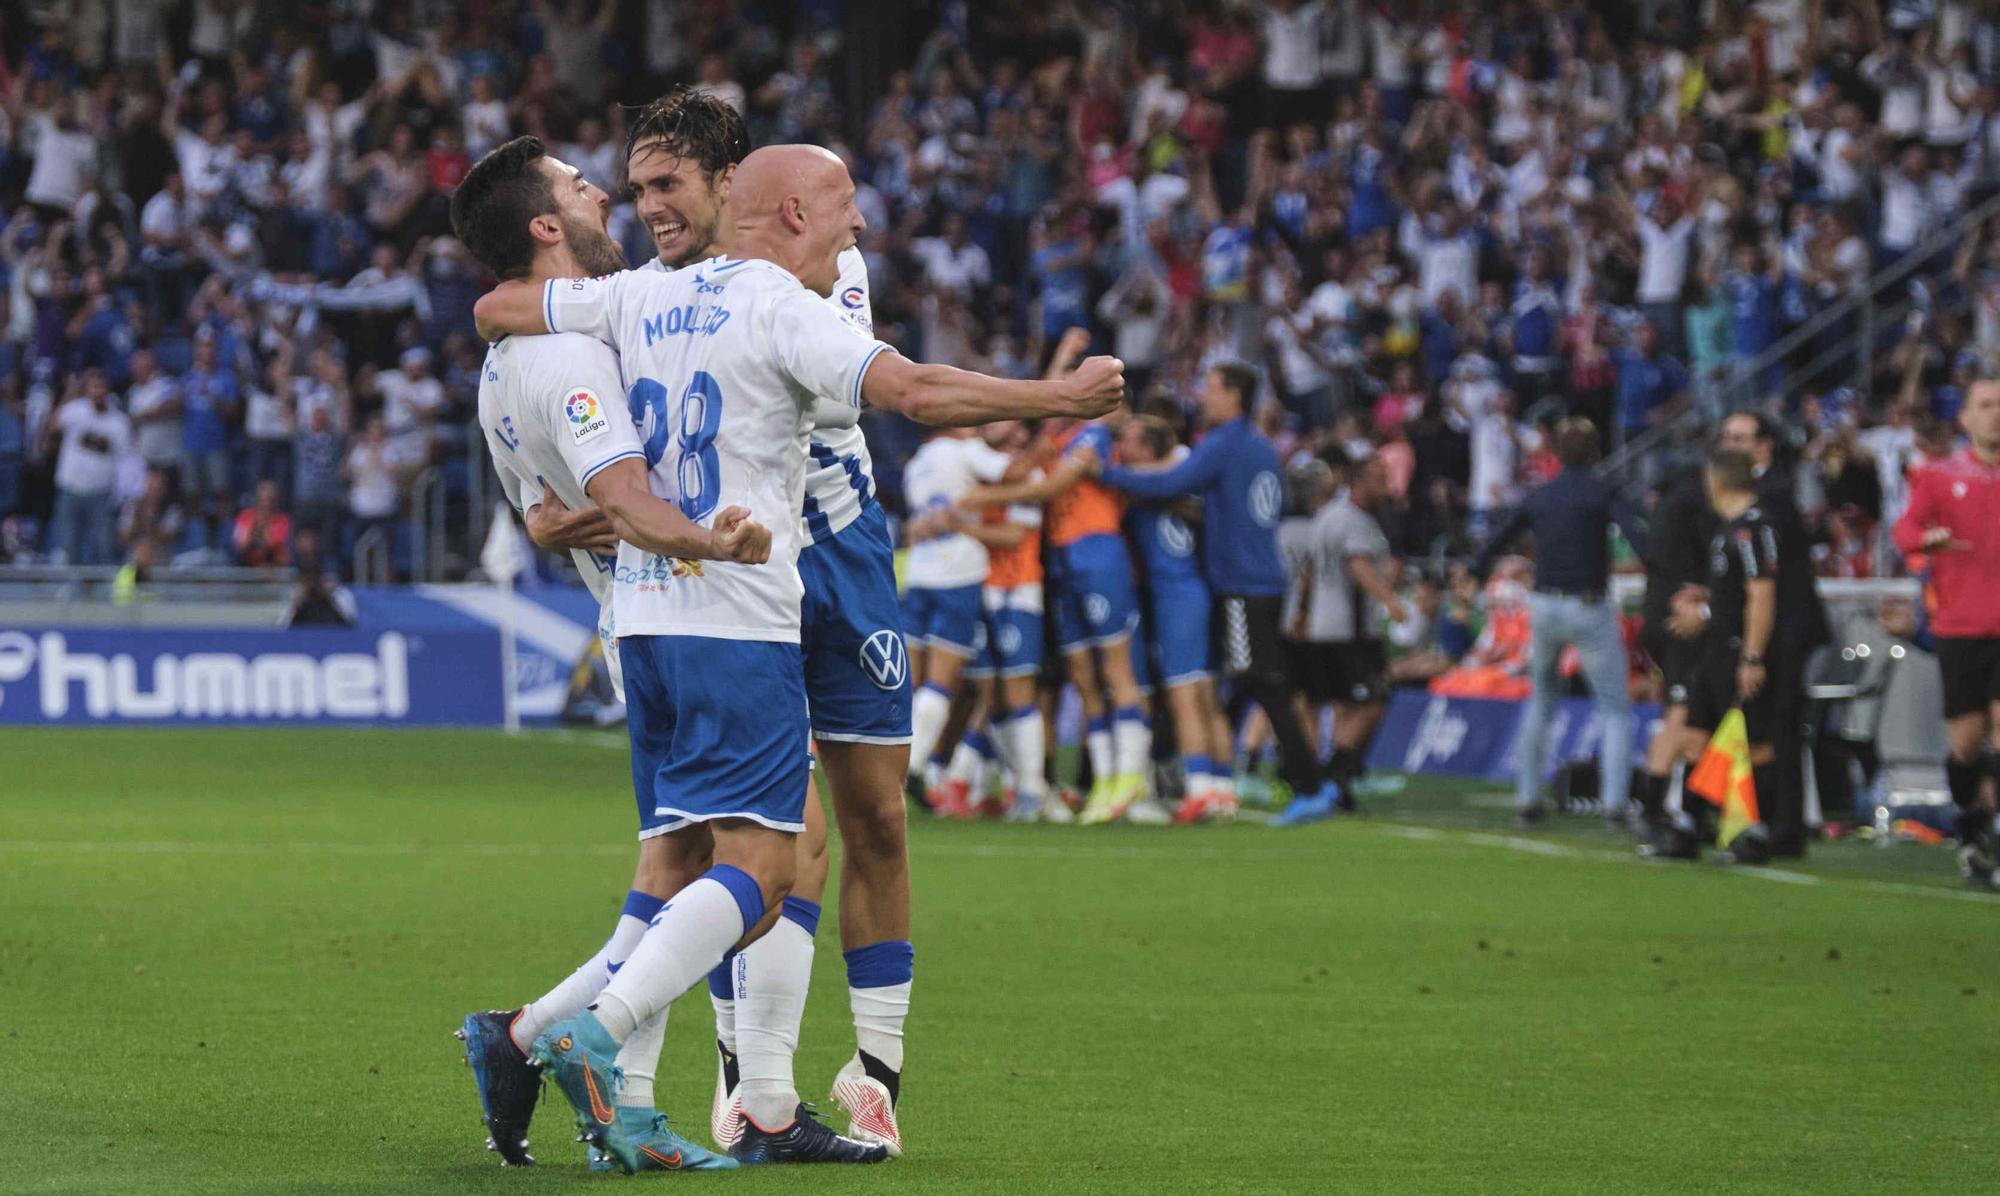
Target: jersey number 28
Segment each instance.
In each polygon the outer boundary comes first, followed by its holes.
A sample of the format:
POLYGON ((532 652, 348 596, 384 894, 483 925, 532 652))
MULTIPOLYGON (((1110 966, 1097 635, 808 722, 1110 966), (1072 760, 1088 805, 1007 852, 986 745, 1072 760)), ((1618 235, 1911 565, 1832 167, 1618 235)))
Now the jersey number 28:
POLYGON ((698 521, 713 512, 718 503, 721 488, 718 452, 715 443, 722 413, 723 395, 713 375, 695 370, 679 401, 678 438, 668 420, 668 392, 665 386, 652 378, 642 378, 631 387, 627 403, 632 418, 645 432, 643 449, 649 469, 666 457, 670 440, 677 439, 676 478, 679 508, 689 519, 698 521))

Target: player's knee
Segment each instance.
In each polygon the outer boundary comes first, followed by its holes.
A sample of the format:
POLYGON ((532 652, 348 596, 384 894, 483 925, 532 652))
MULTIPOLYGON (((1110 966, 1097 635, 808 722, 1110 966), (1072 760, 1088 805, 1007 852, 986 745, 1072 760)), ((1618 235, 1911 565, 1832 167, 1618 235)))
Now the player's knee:
POLYGON ((875 871, 887 866, 902 867, 906 851, 906 810, 899 792, 893 802, 883 801, 857 802, 843 808, 839 817, 845 857, 856 867, 866 871, 875 871))

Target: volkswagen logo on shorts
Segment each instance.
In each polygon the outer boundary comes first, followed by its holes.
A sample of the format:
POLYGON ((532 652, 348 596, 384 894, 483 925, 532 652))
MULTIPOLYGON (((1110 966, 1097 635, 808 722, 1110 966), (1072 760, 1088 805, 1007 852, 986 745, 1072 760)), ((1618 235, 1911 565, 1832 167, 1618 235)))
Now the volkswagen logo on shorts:
POLYGON ((998 649, 1003 658, 1014 658, 1019 652, 1022 645, 1022 633, 1019 627, 1011 623, 1005 623, 999 628, 997 640, 998 649))
POLYGON ((902 634, 890 629, 882 629, 870 635, 860 648, 860 663, 863 670, 877 687, 884 690, 896 690, 906 682, 908 671, 907 654, 902 634))
POLYGON ((1085 605, 1087 620, 1093 629, 1101 629, 1108 623, 1110 612, 1110 601, 1101 594, 1092 593, 1087 595, 1085 605))
POLYGON ((1280 517, 1282 506, 1282 487, 1276 473, 1267 471, 1259 473, 1253 480, 1249 490, 1249 505, 1252 516, 1260 525, 1268 527, 1276 526, 1280 517))

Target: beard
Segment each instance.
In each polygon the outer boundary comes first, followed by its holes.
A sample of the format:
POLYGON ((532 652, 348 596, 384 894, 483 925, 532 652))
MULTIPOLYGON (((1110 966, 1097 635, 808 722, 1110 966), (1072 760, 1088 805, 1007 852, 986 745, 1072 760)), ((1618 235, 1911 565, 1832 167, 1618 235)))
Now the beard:
POLYGON ((576 263, 589 277, 616 273, 627 268, 628 263, 621 249, 600 226, 563 217, 562 221, 565 239, 569 244, 576 263))

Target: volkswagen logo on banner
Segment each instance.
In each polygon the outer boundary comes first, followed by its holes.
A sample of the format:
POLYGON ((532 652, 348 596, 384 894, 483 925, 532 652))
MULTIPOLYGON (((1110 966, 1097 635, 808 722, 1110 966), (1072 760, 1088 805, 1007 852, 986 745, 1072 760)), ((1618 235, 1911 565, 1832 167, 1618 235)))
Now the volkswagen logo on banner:
POLYGON ((877 687, 884 690, 896 690, 906 683, 908 675, 907 653, 902 635, 895 630, 883 629, 872 633, 863 644, 860 651, 860 663, 863 670, 877 687))

